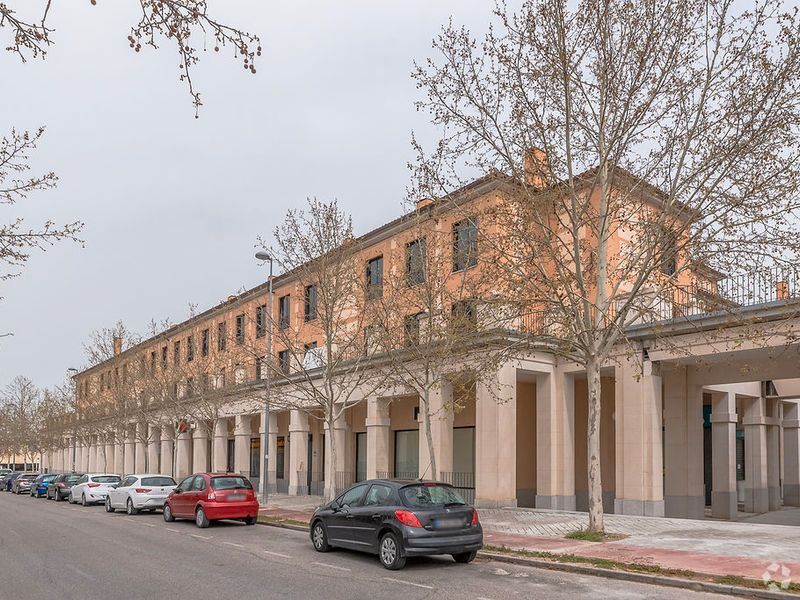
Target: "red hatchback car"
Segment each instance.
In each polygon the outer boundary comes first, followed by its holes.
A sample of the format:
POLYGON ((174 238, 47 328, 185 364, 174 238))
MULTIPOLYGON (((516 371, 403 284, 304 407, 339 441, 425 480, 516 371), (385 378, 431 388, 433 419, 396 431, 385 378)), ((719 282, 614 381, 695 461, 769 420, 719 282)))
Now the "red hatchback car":
POLYGON ((247 525, 254 525, 257 521, 259 506, 252 484, 246 477, 233 473, 200 473, 185 477, 166 499, 163 511, 164 521, 171 522, 178 518, 193 518, 199 528, 208 527, 211 521, 223 519, 243 520, 247 525))

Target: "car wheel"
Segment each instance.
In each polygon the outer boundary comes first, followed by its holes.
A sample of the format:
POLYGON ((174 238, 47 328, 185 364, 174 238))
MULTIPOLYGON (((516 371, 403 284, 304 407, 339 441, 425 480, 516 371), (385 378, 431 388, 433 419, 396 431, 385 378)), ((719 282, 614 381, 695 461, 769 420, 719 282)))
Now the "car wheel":
POLYGON ((202 507, 198 507, 195 520, 197 527, 202 528, 206 528, 211 524, 205 513, 202 507))
POLYGON ((472 562, 475 558, 478 552, 474 551, 469 552, 461 553, 452 555, 454 560, 458 563, 466 564, 472 562))
POLYGON ((110 499, 110 497, 107 497, 105 503, 105 508, 106 512, 110 513, 114 513, 115 509, 112 505, 110 499))
POLYGON ((406 558, 401 556, 399 543, 396 535, 392 532, 387 532, 381 539, 379 545, 379 555, 381 563, 386 569, 393 570, 398 570, 403 568, 406 562, 406 558))
POLYGON ((81 504, 83 507, 87 507, 88 505, 85 494, 84 492, 81 497, 81 504))
POLYGON ((163 517, 165 522, 174 522, 175 519, 172 513, 172 511, 170 505, 166 504, 165 505, 163 509, 163 517))
POLYGON ((257 522, 257 517, 253 516, 249 516, 244 519, 244 523, 249 526, 255 525, 257 522))
POLYGON ((127 514, 130 516, 137 515, 138 511, 134 506, 131 498, 128 498, 126 507, 127 509, 127 514))
POLYGON ((316 551, 321 552, 327 552, 331 550, 331 547, 328 542, 326 531, 321 521, 317 521, 312 528, 312 543, 316 551))

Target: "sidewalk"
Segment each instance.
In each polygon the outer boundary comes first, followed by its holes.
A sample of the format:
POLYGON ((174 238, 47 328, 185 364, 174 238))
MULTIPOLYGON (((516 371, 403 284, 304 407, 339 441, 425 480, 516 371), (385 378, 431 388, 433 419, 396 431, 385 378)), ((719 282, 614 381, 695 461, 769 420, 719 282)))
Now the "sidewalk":
MULTIPOLYGON (((778 573, 772 577, 780 579, 780 567, 788 568, 792 582, 800 583, 800 526, 704 520, 672 519, 615 515, 605 515, 606 532, 624 535, 624 539, 602 543, 565 539, 567 533, 587 527, 588 515, 584 513, 535 509, 479 509, 486 545, 533 552, 541 552, 655 566, 667 569, 680 569, 713 576, 736 576, 759 580, 768 571, 778 573)), ((315 507, 323 503, 322 497, 273 495, 267 508, 261 510, 262 515, 307 523, 315 507)), ((787 509, 778 514, 777 522, 800 524, 800 509, 787 509)))

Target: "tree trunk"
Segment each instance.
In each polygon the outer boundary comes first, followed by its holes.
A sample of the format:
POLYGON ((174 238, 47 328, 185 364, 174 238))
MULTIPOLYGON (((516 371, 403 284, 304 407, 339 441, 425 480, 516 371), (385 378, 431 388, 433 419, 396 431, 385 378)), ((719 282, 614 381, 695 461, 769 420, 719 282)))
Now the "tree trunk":
POLYGON ((588 438, 587 442, 588 462, 589 530, 595 532, 604 532, 604 516, 603 511, 600 448, 601 396, 601 387, 600 366, 598 362, 592 361, 586 364, 588 383, 588 438))
POLYGON ((326 461, 325 466, 325 488, 324 493, 326 502, 332 501, 336 495, 336 460, 337 454, 333 414, 328 414, 326 419, 327 429, 326 441, 330 450, 330 455, 326 461))
MULTIPOLYGON (((426 469, 430 475, 430 479, 435 480, 438 478, 436 459, 434 448, 433 437, 431 425, 430 404, 430 389, 426 388, 422 396, 423 412, 423 420, 429 456, 429 469, 426 469)), ((423 473, 419 473, 420 478, 425 474, 425 470, 423 473)))

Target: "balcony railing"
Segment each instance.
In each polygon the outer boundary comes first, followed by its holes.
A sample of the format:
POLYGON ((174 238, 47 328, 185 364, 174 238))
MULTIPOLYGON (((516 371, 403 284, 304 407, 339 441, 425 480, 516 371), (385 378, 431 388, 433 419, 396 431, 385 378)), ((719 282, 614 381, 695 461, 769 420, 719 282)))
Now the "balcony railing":
MULTIPOLYGON (((660 289, 642 288, 635 298, 621 297, 606 311, 605 320, 609 326, 619 311, 628 304, 625 327, 693 317, 722 312, 734 314, 743 308, 782 302, 800 301, 800 270, 793 268, 778 268, 732 276, 716 282, 696 281, 689 285, 669 285, 660 289)), ((520 331, 538 336, 560 337, 568 328, 567 317, 560 311, 540 310, 525 313, 518 318, 518 327, 520 331)))

